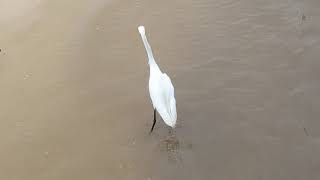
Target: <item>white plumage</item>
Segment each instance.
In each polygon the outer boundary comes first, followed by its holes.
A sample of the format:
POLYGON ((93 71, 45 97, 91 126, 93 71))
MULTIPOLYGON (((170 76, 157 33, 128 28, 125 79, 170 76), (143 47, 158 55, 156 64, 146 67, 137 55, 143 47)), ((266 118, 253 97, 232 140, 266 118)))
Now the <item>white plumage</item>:
MULTIPOLYGON (((176 103, 174 95, 174 88, 170 79, 168 75, 164 73, 162 73, 160 69, 156 63, 153 55, 152 50, 148 42, 145 34, 145 30, 144 26, 139 26, 138 29, 145 47, 147 53, 149 66, 150 67, 149 88, 150 98, 151 98, 154 109, 157 110, 160 115, 166 124, 171 127, 174 128, 176 124, 177 115, 176 110, 176 103)), ((156 120, 154 118, 154 126, 156 120)), ((151 132, 153 130, 152 126, 151 132)))

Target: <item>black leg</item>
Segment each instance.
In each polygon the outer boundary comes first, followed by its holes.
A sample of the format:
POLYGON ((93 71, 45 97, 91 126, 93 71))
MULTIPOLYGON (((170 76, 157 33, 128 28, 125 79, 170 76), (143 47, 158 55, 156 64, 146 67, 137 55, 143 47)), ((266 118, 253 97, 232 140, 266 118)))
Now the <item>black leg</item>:
POLYGON ((156 123, 156 109, 154 109, 154 119, 152 127, 150 131, 150 134, 152 132, 156 123))

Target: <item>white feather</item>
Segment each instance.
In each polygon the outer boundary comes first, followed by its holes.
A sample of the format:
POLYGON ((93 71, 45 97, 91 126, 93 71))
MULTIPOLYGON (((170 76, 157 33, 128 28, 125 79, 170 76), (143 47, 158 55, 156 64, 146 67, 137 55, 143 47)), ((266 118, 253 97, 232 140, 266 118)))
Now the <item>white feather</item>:
POLYGON ((159 68, 154 59, 152 51, 145 34, 145 30, 144 26, 139 26, 138 29, 148 55, 150 71, 149 84, 149 91, 153 106, 158 112, 164 121, 167 125, 174 128, 176 124, 177 117, 176 108, 176 101, 174 95, 174 88, 172 84, 171 80, 167 74, 161 72, 160 68, 159 68))

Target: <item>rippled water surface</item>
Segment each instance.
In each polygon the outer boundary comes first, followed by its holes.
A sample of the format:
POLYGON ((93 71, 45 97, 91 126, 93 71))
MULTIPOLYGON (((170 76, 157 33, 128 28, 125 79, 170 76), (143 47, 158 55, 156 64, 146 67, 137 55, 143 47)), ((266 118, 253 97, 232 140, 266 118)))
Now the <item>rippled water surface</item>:
POLYGON ((31 0, 0 0, 0 179, 17 180, 72 180, 135 179, 139 180, 188 179, 296 180, 317 180, 320 176, 320 112, 320 52, 320 0, 273 0, 265 1, 243 0, 188 0, 166 1, 134 0, 81 0, 77 1, 31 0), (149 71, 145 51, 137 30, 138 25, 145 25, 148 38, 157 61, 163 71, 169 74, 175 86, 178 115, 177 129, 171 130, 162 121, 158 121, 152 134, 148 134, 152 124, 153 112, 147 89, 149 71))

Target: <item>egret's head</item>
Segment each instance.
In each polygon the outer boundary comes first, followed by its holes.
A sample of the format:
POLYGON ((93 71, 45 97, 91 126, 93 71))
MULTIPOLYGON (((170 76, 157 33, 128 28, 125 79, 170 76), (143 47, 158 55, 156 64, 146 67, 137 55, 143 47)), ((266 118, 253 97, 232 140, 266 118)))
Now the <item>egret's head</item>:
POLYGON ((139 25, 138 30, 140 34, 145 34, 145 30, 144 26, 140 26, 139 25))

